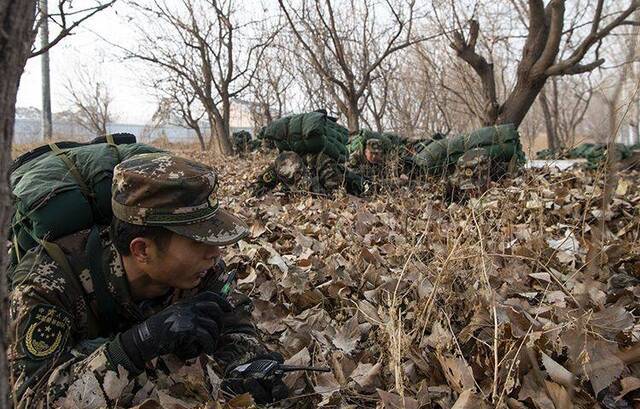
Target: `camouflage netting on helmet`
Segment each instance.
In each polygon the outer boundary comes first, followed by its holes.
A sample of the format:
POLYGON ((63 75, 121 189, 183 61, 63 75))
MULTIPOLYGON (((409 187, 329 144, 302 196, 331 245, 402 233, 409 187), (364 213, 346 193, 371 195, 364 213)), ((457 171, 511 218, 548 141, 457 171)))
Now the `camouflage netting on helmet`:
POLYGON ((335 118, 329 117, 325 111, 315 111, 310 113, 298 114, 284 117, 274 121, 261 130, 259 138, 273 140, 280 151, 292 151, 302 155, 310 153, 323 153, 340 162, 345 162, 349 156, 346 145, 348 141, 348 129, 336 123, 335 118))
POLYGON ((484 148, 492 161, 501 162, 509 162, 513 159, 519 164, 524 163, 525 159, 517 130, 513 124, 508 124, 478 129, 470 133, 432 141, 416 146, 416 153, 408 159, 411 163, 422 171, 428 173, 438 173, 455 163, 466 151, 476 148, 484 148))
POLYGON ((393 133, 385 132, 381 133, 366 129, 362 129, 353 137, 347 147, 350 154, 363 152, 367 142, 370 139, 377 139, 381 141, 385 153, 387 153, 402 147, 406 143, 406 139, 399 135, 393 133))

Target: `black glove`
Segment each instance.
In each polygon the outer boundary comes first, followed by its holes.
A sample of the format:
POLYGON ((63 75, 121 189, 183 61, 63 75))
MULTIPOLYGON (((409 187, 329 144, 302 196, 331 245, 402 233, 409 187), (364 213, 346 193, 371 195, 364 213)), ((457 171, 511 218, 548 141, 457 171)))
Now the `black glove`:
MULTIPOLYGON (((289 389, 283 381, 281 376, 276 375, 259 379, 248 374, 243 377, 234 372, 234 368, 230 368, 225 376, 225 379, 222 385, 223 389, 237 395, 249 392, 257 404, 263 404, 272 403, 289 397, 289 389)), ((276 361, 282 364, 284 361, 282 355, 276 352, 270 352, 270 353, 256 357, 248 363, 258 359, 267 359, 276 361)))
POLYGON ((146 362, 152 359, 165 354, 174 353, 182 359, 192 359, 203 353, 211 353, 215 351, 221 327, 221 320, 224 313, 232 310, 231 305, 219 295, 212 292, 204 292, 192 298, 178 302, 120 334, 122 348, 135 366, 142 369, 146 362))

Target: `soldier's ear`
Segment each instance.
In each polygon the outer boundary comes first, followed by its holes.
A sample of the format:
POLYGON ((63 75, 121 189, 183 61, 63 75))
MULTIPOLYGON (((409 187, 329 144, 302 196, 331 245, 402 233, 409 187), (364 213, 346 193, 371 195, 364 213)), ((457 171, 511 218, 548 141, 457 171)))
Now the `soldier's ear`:
POLYGON ((151 246, 154 245, 153 241, 147 238, 143 237, 136 237, 130 242, 129 247, 131 256, 135 259, 138 263, 145 264, 149 262, 151 246))

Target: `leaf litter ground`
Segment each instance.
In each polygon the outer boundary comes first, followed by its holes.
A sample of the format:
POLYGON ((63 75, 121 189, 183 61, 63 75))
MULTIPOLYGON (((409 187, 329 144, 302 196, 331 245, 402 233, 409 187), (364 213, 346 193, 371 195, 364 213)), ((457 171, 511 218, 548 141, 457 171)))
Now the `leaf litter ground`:
MULTIPOLYGON (((267 343, 295 365, 330 366, 332 373, 291 372, 284 378, 293 396, 274 407, 409 408, 624 408, 640 407, 640 327, 637 316, 640 291, 640 172, 624 171, 607 180, 613 188, 606 207, 602 206, 605 190, 603 173, 578 169, 567 171, 531 169, 495 184, 482 197, 460 204, 443 201, 439 181, 397 188, 364 200, 341 193, 332 198, 306 195, 288 196, 275 192, 258 199, 251 197, 249 185, 274 155, 255 153, 240 159, 218 161, 197 150, 173 148, 178 153, 212 165, 220 172, 222 205, 243 217, 251 227, 251 236, 226 250, 226 262, 240 269, 238 289, 255 300, 254 318, 267 343)), ((228 399, 219 389, 219 379, 208 366, 197 362, 189 366, 176 365, 169 376, 140 404, 139 408, 254 407, 249 396, 228 399)))

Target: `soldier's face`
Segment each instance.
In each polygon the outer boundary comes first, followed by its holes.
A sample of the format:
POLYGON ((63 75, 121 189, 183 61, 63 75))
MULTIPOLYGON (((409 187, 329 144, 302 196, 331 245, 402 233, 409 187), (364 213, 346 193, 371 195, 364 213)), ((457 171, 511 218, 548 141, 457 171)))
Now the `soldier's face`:
POLYGON ((375 164, 379 164, 383 162, 383 157, 381 152, 377 150, 371 150, 367 148, 366 148, 364 153, 366 158, 368 162, 375 164))
POLYGON ((204 277, 208 269, 214 266, 221 256, 221 249, 217 246, 201 243, 174 233, 169 243, 163 250, 154 245, 149 250, 148 263, 145 267, 146 273, 151 279, 159 284, 178 289, 190 289, 196 287, 204 277))

